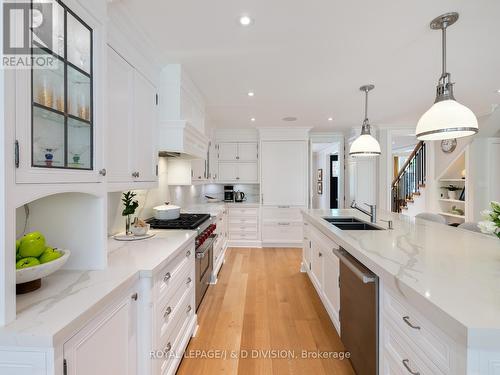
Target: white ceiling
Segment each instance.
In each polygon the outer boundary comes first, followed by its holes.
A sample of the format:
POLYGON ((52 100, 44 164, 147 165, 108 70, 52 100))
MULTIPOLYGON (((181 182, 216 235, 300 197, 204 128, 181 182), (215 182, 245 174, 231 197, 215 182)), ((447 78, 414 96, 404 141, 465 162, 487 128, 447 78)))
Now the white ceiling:
POLYGON ((387 0, 256 0, 252 1, 230 0, 177 0, 120 0, 128 12, 158 49, 158 60, 162 63, 182 63, 206 98, 208 115, 216 127, 287 126, 309 126, 324 130, 338 130, 360 125, 363 117, 363 94, 357 90, 361 84, 374 83, 376 87, 371 95, 369 116, 373 125, 414 127, 420 115, 433 103, 436 82, 440 74, 440 33, 429 29, 429 21, 442 13, 457 10, 460 14, 460 20, 448 30, 448 68, 455 83, 456 99, 468 106, 479 116, 490 113, 492 103, 500 103, 500 69, 500 21, 500 0, 431 0, 409 1, 387 0), (238 17, 245 12, 256 20, 252 26, 243 29, 238 23, 238 17), (299 117, 294 123, 280 121, 285 116, 299 117), (247 90, 255 91, 255 97, 248 98, 247 90), (254 124, 249 121, 251 117, 258 119, 254 124), (334 122, 326 121, 332 115, 334 122))

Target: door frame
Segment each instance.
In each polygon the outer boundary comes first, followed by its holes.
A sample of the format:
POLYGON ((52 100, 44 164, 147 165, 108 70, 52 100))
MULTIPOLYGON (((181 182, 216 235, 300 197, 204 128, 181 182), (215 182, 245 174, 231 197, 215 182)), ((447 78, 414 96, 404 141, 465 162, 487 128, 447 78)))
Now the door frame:
POLYGON ((312 143, 338 143, 339 145, 338 149, 339 167, 340 171, 338 183, 338 194, 339 198, 338 203, 338 208, 341 209, 345 207, 345 189, 344 185, 345 173, 345 140, 343 134, 334 132, 319 132, 315 133, 310 133, 309 142, 309 157, 308 188, 309 191, 308 208, 312 208, 312 192, 316 187, 312 183, 315 172, 313 169, 313 158, 312 143))

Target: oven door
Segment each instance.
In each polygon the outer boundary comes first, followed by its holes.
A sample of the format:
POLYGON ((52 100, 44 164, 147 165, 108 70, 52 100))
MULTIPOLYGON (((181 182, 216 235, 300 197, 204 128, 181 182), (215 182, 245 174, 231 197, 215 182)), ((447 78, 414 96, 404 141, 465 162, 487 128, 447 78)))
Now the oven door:
POLYGON ((196 308, 197 310, 208 288, 213 268, 213 245, 218 235, 212 234, 196 251, 196 292, 195 290, 196 298, 196 308))

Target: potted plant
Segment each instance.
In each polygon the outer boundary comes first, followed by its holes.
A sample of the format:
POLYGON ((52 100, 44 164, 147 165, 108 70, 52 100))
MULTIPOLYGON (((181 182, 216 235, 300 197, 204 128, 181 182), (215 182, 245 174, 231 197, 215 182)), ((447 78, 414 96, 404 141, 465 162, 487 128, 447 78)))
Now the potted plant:
POLYGON ((485 220, 478 223, 478 226, 482 233, 491 234, 495 235, 500 239, 500 202, 493 201, 489 204, 491 205, 491 210, 485 210, 481 212, 485 220))
POLYGON ((461 188, 457 186, 451 185, 446 186, 442 187, 442 189, 446 189, 448 192, 448 199, 455 200, 457 200, 457 191, 461 190, 461 188))
POLYGON ((123 193, 122 203, 123 201, 124 207, 124 208, 121 215, 126 217, 126 235, 128 235, 132 234, 131 229, 130 231, 131 221, 131 217, 135 212, 139 205, 138 201, 133 199, 136 195, 136 193, 129 191, 125 193, 123 193))

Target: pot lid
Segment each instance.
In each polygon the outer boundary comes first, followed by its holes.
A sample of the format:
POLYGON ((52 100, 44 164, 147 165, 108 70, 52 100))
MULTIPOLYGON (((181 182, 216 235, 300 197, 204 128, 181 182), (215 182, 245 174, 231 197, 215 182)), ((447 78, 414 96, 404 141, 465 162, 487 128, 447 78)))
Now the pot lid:
POLYGON ((153 208, 154 210, 159 211, 179 210, 180 210, 180 207, 178 206, 169 204, 169 202, 165 202, 165 204, 163 205, 157 206, 153 208))

